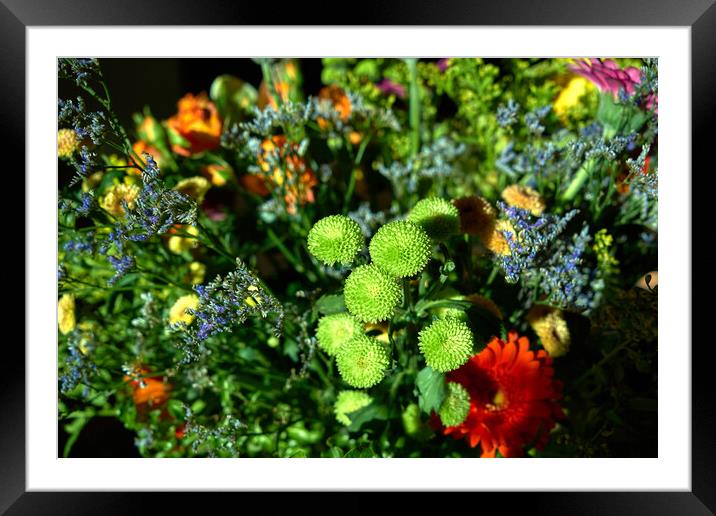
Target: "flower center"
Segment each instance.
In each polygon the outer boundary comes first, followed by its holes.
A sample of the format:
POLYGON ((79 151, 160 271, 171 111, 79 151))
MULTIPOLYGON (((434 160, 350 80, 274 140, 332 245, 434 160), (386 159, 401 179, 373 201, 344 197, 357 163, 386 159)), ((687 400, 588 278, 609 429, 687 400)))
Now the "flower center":
POLYGON ((488 403, 486 407, 488 410, 495 411, 502 410, 507 404, 507 398, 505 393, 502 389, 498 389, 493 398, 491 403, 488 403))

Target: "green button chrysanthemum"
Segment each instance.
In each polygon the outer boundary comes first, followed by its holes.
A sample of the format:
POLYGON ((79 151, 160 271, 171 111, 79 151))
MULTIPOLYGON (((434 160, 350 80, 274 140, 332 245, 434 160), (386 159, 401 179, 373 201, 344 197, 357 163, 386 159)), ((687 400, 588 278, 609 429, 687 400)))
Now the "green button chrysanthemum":
POLYGON ((390 318, 401 299, 401 290, 397 280, 386 273, 373 264, 358 266, 345 280, 344 293, 345 303, 349 312, 363 322, 375 323, 390 318))
POLYGON ((364 245, 364 237, 359 226, 354 220, 342 215, 331 215, 317 221, 309 232, 307 242, 310 253, 319 260, 327 265, 332 266, 337 263, 347 265, 351 263, 364 245))
POLYGON ((336 358, 338 370, 344 381, 355 388, 368 388, 380 382, 384 376, 389 364, 389 353, 386 345, 374 338, 364 335, 358 335, 342 346, 336 358))
POLYGON ((434 197, 421 200, 416 204, 408 215, 407 219, 421 226, 425 231, 429 237, 437 241, 442 241, 459 232, 460 224, 458 209, 451 203, 441 198, 434 197))
POLYGON ((453 317, 449 317, 436 320, 419 333, 419 348, 425 358, 427 365, 439 372, 446 372, 456 369, 465 363, 472 356, 473 336, 471 331, 466 323, 453 317))
POLYGON ((402 278, 416 275, 424 269, 428 262, 430 255, 432 242, 424 230, 415 223, 407 221, 395 221, 387 224, 379 229, 371 240, 369 250, 373 263, 393 276, 402 278))
POLYGON ((467 417, 470 407, 470 396, 466 389, 460 384, 453 382, 447 382, 448 393, 439 410, 439 417, 444 426, 456 426, 462 423, 467 417))
POLYGON ((319 346, 331 356, 335 356, 342 345, 349 341, 356 335, 363 333, 363 326, 355 317, 348 313, 344 312, 324 316, 319 320, 316 332, 316 336, 319 346))
POLYGON ((334 406, 334 410, 335 416, 338 422, 347 426, 351 425, 351 421, 348 415, 369 405, 372 401, 372 397, 366 393, 361 391, 350 391, 346 390, 338 393, 334 406))

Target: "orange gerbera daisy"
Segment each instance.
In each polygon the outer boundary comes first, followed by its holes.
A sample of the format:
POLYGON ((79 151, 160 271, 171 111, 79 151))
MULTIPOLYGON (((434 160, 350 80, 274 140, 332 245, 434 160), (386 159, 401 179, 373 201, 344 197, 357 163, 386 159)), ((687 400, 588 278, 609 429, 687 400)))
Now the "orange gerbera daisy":
POLYGON ((198 95, 188 94, 178 101, 178 112, 167 120, 167 125, 170 131, 174 131, 188 142, 188 147, 174 144, 172 150, 182 156, 189 156, 219 147, 222 128, 222 123, 215 105, 208 98, 203 92, 198 95))
POLYGON ((471 400, 468 416, 460 425, 445 427, 443 433, 458 438, 466 438, 472 448, 480 444, 483 457, 495 457, 497 449, 503 457, 523 456, 523 447, 529 443, 541 449, 547 442, 550 429, 554 427, 556 420, 565 417, 557 401, 561 398, 561 383, 553 379, 552 360, 544 350, 530 351, 528 338, 518 336, 516 332, 509 332, 507 343, 495 337, 482 352, 474 356, 465 364, 447 375, 447 381, 459 383, 469 392, 471 400))

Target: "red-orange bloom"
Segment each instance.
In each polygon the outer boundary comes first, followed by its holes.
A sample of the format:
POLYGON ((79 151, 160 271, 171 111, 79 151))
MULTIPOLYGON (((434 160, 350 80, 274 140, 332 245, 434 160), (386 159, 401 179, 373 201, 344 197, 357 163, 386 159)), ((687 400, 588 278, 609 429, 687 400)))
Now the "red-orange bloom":
POLYGON ((129 382, 133 389, 133 400, 137 406, 143 408, 149 406, 156 408, 161 406, 168 400, 171 389, 171 385, 163 381, 163 377, 145 377, 140 380, 137 376, 146 374, 150 371, 146 369, 140 368, 135 371, 136 376, 133 378, 129 376, 124 377, 125 382, 129 382))
POLYGON ((543 349, 535 352, 529 350, 529 343, 527 337, 518 337, 517 332, 509 332, 507 343, 495 337, 482 352, 474 356, 465 364, 447 375, 447 381, 457 382, 466 388, 471 398, 470 410, 465 421, 457 426, 445 427, 443 433, 458 438, 466 438, 472 448, 480 444, 483 457, 495 457, 497 449, 505 457, 523 456, 523 446, 531 444, 540 449, 547 443, 550 431, 554 426, 556 420, 565 417, 557 401, 561 398, 561 383, 553 379, 552 360, 543 349))
POLYGON ((220 139, 222 128, 222 123, 215 105, 208 99, 206 94, 202 93, 195 96, 189 93, 178 101, 178 112, 167 120, 168 127, 189 142, 189 147, 177 145, 172 146, 173 151, 182 156, 188 156, 217 148, 220 144, 220 139))

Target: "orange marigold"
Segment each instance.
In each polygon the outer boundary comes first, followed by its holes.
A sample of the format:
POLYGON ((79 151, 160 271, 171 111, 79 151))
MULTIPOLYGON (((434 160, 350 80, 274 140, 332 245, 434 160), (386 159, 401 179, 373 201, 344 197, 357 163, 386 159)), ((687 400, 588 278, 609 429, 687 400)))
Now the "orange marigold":
POLYGON ((544 350, 530 351, 528 338, 520 337, 513 331, 508 334, 507 343, 495 337, 482 352, 474 356, 460 368, 447 374, 446 380, 461 384, 470 394, 470 409, 467 417, 460 425, 444 427, 443 434, 467 439, 471 447, 481 446, 481 457, 495 457, 497 450, 504 457, 522 457, 524 445, 533 444, 539 449, 543 448, 549 437, 549 432, 564 415, 558 401, 561 397, 561 383, 553 378, 554 372, 551 359, 544 350))
MULTIPOLYGON (((162 169, 162 159, 160 151, 155 147, 142 140, 139 140, 132 145, 133 152, 141 157, 145 153, 150 154, 157 164, 158 168, 162 169)), ((141 170, 134 168, 128 168, 127 173, 131 175, 141 176, 141 170)))
POLYGON ((188 142, 189 146, 185 147, 177 144, 172 145, 172 150, 181 156, 189 156, 217 148, 220 143, 220 137, 222 129, 222 123, 215 106, 203 92, 198 95, 188 94, 178 101, 178 112, 167 120, 167 125, 170 131, 174 131, 188 142))

